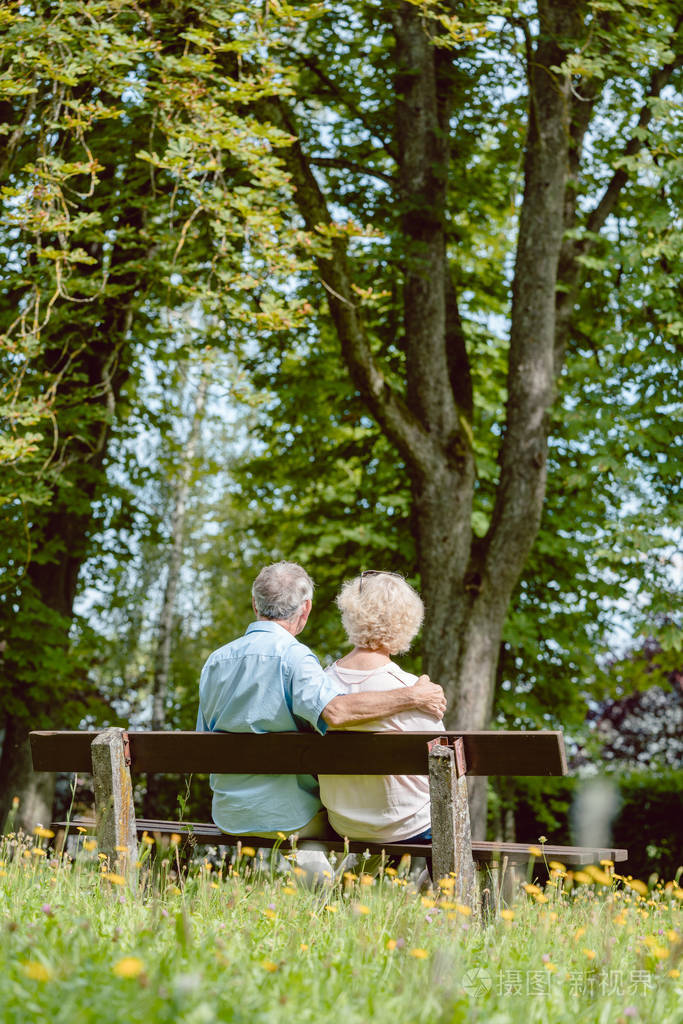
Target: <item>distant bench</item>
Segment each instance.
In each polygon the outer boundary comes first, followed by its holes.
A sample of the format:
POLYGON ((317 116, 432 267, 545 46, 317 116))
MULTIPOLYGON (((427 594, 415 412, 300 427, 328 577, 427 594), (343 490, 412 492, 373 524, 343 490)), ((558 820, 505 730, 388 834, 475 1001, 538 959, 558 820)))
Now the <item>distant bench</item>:
MULTIPOLYGON (((473 841, 471 836, 466 776, 560 776, 568 774, 563 739, 558 731, 411 732, 407 733, 331 731, 324 737, 307 732, 255 734, 249 733, 137 732, 111 728, 101 731, 38 731, 29 734, 35 771, 91 773, 94 777, 96 821, 54 822, 54 826, 85 824, 96 827, 100 852, 109 855, 112 865, 125 848, 129 865, 137 860, 137 836, 143 833, 192 835, 198 843, 268 847, 277 841, 246 835, 225 834, 213 824, 135 818, 130 771, 156 773, 293 774, 334 775, 417 774, 429 775, 433 838, 430 844, 349 842, 340 839, 298 840, 297 848, 319 848, 322 841, 328 850, 377 853, 384 851, 387 856, 432 856, 434 880, 454 876, 456 895, 464 902, 474 903, 476 888, 476 867, 505 859, 512 863, 530 860, 530 844, 473 841)), ((608 859, 614 862, 627 860, 627 850, 543 845, 544 857, 572 866, 608 859)))

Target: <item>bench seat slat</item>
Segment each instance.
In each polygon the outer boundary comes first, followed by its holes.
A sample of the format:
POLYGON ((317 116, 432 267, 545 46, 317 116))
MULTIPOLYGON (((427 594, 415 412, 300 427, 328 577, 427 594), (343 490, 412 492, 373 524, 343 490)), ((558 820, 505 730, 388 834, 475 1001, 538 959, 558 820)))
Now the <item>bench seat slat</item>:
MULTIPOLYGON (((463 736, 468 775, 556 776, 568 774, 562 733, 555 731, 482 731, 435 733, 423 731, 406 733, 348 731, 328 732, 325 737, 312 733, 204 733, 173 731, 155 732, 129 732, 132 769, 139 772, 178 773, 263 773, 264 753, 270 772, 284 774, 358 774, 360 765, 362 774, 427 774, 427 742, 438 734, 452 739, 463 736)), ((30 734, 34 770, 90 773, 91 769, 91 743, 100 731, 37 731, 30 734)))
MULTIPOLYGON (((212 823, 184 822, 137 818, 138 835, 145 833, 165 835, 177 834, 194 836, 197 842, 209 845, 235 845, 238 841, 247 846, 268 848, 273 846, 277 840, 251 836, 235 836, 224 833, 212 823)), ((327 849, 342 853, 345 848, 354 853, 386 851, 387 856, 398 857, 403 855, 422 856, 431 852, 431 844, 391 843, 378 844, 365 841, 349 841, 346 847, 343 839, 327 838, 323 840, 299 840, 297 846, 301 849, 319 847, 321 841, 327 849)), ((557 860, 568 866, 592 864, 605 859, 618 863, 627 860, 627 850, 613 848, 594 848, 572 847, 545 844, 543 849, 546 861, 557 860)), ((472 841, 472 850, 475 861, 487 864, 506 855, 510 862, 525 862, 530 859, 529 844, 472 841)), ((52 823, 53 829, 70 827, 72 831, 79 825, 94 830, 95 822, 91 819, 77 818, 69 823, 62 821, 52 823)), ((289 844, 286 840, 281 847, 283 853, 288 852, 289 844)))

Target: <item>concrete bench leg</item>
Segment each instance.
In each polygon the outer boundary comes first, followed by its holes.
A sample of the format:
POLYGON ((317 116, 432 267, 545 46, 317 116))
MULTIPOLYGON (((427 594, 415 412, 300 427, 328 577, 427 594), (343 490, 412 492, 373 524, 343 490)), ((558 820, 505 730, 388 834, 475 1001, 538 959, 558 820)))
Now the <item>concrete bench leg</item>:
POLYGON ((125 863, 125 872, 128 876, 135 871, 137 859, 137 833, 130 769, 125 755, 123 729, 112 727, 99 734, 91 745, 91 752, 94 780, 96 823, 99 851, 107 856, 112 869, 117 861, 125 863))
POLYGON ((467 782, 464 772, 458 775, 453 748, 435 742, 429 749, 429 767, 432 837, 433 880, 436 886, 443 879, 454 877, 454 897, 462 903, 477 910, 477 885, 476 872, 472 854, 467 782))

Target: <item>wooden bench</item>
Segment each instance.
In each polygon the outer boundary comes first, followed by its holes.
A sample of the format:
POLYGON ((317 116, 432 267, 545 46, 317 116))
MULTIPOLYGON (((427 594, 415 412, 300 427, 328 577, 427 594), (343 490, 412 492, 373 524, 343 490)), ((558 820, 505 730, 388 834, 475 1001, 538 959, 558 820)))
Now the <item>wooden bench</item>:
MULTIPOLYGON (((96 828, 99 848, 114 863, 125 849, 127 864, 134 865, 137 859, 137 837, 144 832, 159 834, 191 834, 197 842, 215 845, 271 846, 276 841, 245 835, 225 834, 213 824, 135 818, 130 771, 159 773, 292 774, 420 774, 429 775, 433 838, 431 844, 378 843, 324 839, 326 849, 362 853, 384 851, 387 856, 432 856, 434 878, 455 877, 455 895, 463 902, 475 902, 476 868, 506 858, 509 863, 529 861, 529 844, 473 841, 471 836, 466 776, 555 776, 568 774, 562 734, 556 731, 411 733, 331 731, 324 737, 314 733, 268 733, 129 732, 114 728, 101 731, 42 731, 29 734, 35 771, 94 773, 96 821, 85 821, 96 828)), ((543 845, 543 855, 572 867, 605 859, 617 862, 627 859, 626 850, 543 845)), ((320 840, 298 840, 298 849, 320 848, 320 840)), ((74 821, 52 823, 59 827, 84 823, 74 821)))

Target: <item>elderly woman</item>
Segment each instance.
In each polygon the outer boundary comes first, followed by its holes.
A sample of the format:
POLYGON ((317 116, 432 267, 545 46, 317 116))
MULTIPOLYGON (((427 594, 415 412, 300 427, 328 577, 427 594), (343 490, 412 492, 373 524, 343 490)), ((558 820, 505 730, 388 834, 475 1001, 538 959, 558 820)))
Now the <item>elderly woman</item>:
MULTIPOLYGON (((418 593, 398 574, 369 570, 344 585, 337 599, 343 625, 353 649, 327 670, 334 684, 350 693, 391 690, 414 685, 418 677, 404 671, 392 660, 392 656, 407 651, 422 623, 424 608, 418 593)), ((431 827, 428 778, 424 776, 382 776, 320 775, 319 780, 321 800, 327 810, 330 823, 339 835, 354 839, 382 842, 431 839, 431 827)), ((417 711, 402 711, 384 719, 352 727, 369 731, 387 730, 394 731, 443 730, 443 723, 428 715, 417 711)))

